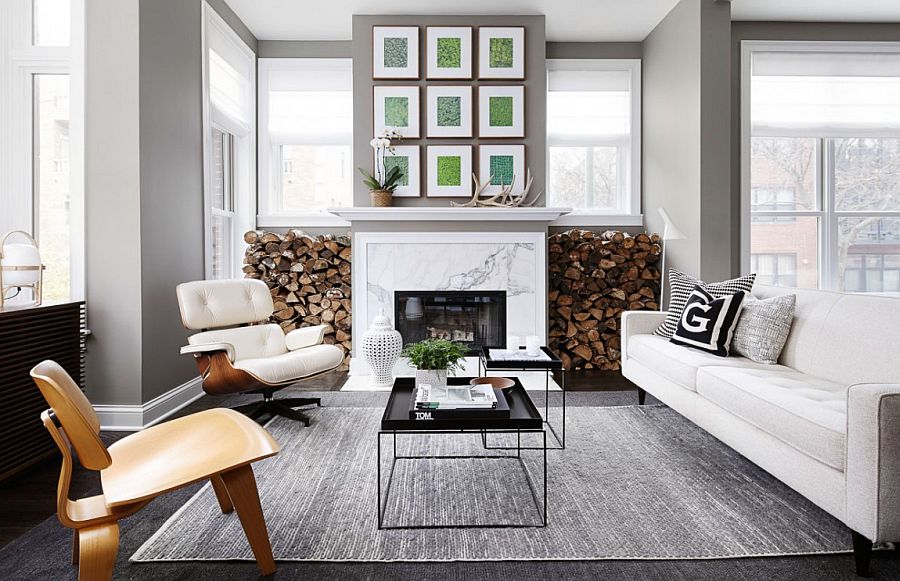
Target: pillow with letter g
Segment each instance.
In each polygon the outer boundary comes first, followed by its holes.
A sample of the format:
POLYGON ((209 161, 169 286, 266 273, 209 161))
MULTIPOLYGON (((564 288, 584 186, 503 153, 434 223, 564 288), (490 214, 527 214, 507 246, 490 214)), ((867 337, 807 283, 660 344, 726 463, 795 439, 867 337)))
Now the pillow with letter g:
POLYGON ((690 294, 673 336, 670 341, 677 344, 705 351, 721 357, 728 356, 734 331, 737 324, 745 293, 741 291, 720 298, 716 298, 697 284, 690 294))

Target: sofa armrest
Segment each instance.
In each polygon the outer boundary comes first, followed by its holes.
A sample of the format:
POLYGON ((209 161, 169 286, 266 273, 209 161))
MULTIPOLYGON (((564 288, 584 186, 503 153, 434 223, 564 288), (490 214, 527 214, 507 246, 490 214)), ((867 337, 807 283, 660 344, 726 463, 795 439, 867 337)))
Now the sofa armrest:
POLYGON ((293 351, 320 344, 323 341, 325 332, 329 325, 317 325, 315 326, 305 327, 296 329, 287 333, 285 338, 287 349, 293 351))
POLYGON ((234 362, 235 358, 235 351, 232 344, 223 342, 219 342, 217 343, 212 343, 192 345, 188 345, 181 348, 180 352, 182 355, 187 354, 197 355, 202 354, 208 354, 220 351, 225 351, 230 361, 234 362))
POLYGON ((846 476, 847 482, 847 526, 875 542, 891 542, 900 541, 900 384, 856 384, 849 388, 847 398, 846 476))
POLYGON ((621 358, 623 362, 627 359, 627 348, 628 340, 631 336, 643 334, 652 334, 666 318, 667 312, 651 311, 624 311, 621 316, 621 358))

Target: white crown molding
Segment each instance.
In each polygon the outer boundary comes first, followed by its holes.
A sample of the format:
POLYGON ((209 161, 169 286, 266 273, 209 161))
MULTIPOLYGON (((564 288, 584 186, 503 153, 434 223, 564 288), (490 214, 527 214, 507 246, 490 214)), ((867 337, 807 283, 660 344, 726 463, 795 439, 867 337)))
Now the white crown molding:
POLYGON ((203 396, 202 383, 200 377, 196 377, 173 389, 141 405, 94 405, 94 410, 100 420, 102 431, 139 431, 160 422, 189 404, 203 396))
POLYGON ((470 222, 487 221, 491 222, 504 221, 517 221, 551 222, 571 212, 571 208, 520 207, 506 208, 480 207, 476 208, 468 207, 463 208, 455 207, 361 207, 357 208, 330 208, 328 212, 350 222, 359 221, 414 221, 419 222, 442 221, 463 221, 470 222))

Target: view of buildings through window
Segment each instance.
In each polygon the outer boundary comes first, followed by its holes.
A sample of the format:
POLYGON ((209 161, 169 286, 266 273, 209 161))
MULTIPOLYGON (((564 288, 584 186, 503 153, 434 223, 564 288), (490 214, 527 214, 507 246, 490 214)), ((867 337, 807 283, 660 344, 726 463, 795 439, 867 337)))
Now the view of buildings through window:
POLYGON ((282 210, 322 209, 352 205, 352 168, 351 149, 349 145, 283 145, 278 147, 281 161, 280 201, 282 210))

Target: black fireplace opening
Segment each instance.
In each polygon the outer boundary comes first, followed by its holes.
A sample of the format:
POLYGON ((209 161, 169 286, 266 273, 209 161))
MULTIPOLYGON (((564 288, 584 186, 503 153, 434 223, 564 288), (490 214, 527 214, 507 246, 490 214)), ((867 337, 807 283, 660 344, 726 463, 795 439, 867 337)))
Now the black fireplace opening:
POLYGON ((470 356, 477 356, 483 346, 506 345, 506 291, 394 291, 395 328, 401 333, 404 345, 432 338, 441 338, 459 342, 468 346, 470 356))

